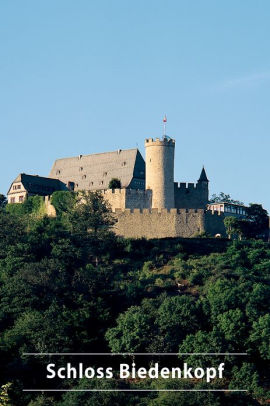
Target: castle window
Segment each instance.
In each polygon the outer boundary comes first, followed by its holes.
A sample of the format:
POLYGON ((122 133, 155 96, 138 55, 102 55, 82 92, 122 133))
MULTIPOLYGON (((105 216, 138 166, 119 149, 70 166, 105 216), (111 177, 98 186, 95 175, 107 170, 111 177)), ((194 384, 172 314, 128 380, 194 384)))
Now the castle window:
POLYGON ((69 185, 67 185, 69 190, 74 190, 75 184, 74 182, 69 181, 68 184, 69 185))
POLYGON ((56 175, 58 175, 62 172, 59 170, 58 170, 56 171, 56 175))
POLYGON ((101 180, 100 185, 103 185, 104 182, 102 181, 101 180))
POLYGON ((122 164, 122 166, 126 166, 126 162, 125 160, 122 164))
POLYGON ((90 186, 93 186, 94 183, 92 182, 90 182, 90 186))
POLYGON ((84 175, 83 174, 82 179, 86 179, 86 175, 84 175))
POLYGON ((80 166, 79 171, 83 171, 83 167, 81 167, 80 166))
POLYGON ((107 172, 105 172, 104 171, 103 176, 107 176, 107 172))

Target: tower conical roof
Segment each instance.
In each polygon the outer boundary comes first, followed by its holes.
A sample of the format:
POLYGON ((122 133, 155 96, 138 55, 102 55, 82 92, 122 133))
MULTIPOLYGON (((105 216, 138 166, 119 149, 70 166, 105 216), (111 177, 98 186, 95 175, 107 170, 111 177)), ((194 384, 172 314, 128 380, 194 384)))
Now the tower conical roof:
POLYGON ((198 182, 204 182, 202 181, 206 182, 210 182, 209 181, 207 177, 206 172, 204 168, 204 166, 203 166, 200 176, 198 180, 198 182))

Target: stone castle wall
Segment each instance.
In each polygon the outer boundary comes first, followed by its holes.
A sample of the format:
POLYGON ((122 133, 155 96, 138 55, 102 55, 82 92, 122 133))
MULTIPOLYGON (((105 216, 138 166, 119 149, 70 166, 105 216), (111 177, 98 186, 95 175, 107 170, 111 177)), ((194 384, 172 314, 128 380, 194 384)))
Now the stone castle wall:
MULTIPOLYGON (((208 211, 201 209, 151 209, 151 191, 138 191, 126 189, 115 189, 115 191, 109 190, 102 192, 105 198, 113 205, 121 204, 123 208, 114 207, 113 214, 117 220, 113 230, 118 235, 127 238, 140 238, 144 237, 148 239, 155 238, 179 237, 190 238, 205 232, 213 236, 217 234, 221 234, 221 236, 226 236, 225 228, 223 223, 224 217, 224 213, 208 211), (150 207, 137 208, 138 204, 138 199, 140 199, 140 203, 150 207), (126 209, 124 204, 128 204, 130 208, 126 209), (143 200, 141 195, 143 193, 143 200)), ((51 204, 50 197, 46 196, 45 201, 46 211, 49 216, 56 216, 55 207, 51 204)))
POLYGON ((182 182, 180 183, 175 182, 174 185, 175 207, 178 208, 189 208, 196 209, 205 208, 208 202, 208 186, 206 185, 190 183, 187 184, 182 182))
POLYGON ((152 204, 152 190, 148 190, 122 189, 108 189, 101 192, 105 200, 107 200, 111 207, 113 212, 117 209, 136 209, 134 208, 143 209, 147 208, 150 209, 152 204))
POLYGON ((220 234, 225 237, 225 231, 223 222, 224 216, 216 212, 206 212, 205 210, 169 209, 171 210, 163 209, 159 211, 156 209, 142 209, 126 210, 116 209, 115 214, 117 221, 114 227, 115 234, 129 238, 139 238, 144 237, 148 239, 155 238, 178 237, 190 238, 202 233, 206 232, 212 235, 220 234))

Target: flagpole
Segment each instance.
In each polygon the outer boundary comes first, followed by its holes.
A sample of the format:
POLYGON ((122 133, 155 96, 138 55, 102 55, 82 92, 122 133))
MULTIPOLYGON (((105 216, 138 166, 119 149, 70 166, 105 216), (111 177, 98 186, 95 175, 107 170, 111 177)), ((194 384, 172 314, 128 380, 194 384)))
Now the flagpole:
POLYGON ((166 136, 166 127, 167 119, 166 114, 163 119, 163 138, 167 137, 166 136))

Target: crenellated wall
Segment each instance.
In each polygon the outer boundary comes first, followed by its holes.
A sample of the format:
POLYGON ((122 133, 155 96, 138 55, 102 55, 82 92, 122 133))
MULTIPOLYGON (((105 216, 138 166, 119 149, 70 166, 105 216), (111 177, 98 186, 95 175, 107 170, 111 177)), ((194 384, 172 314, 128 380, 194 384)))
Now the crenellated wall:
POLYGON ((151 208, 152 202, 152 191, 148 190, 122 189, 109 189, 101 191, 101 192, 104 197, 109 203, 111 206, 113 212, 116 209, 132 209, 139 208, 137 209, 151 208))
POLYGON ((159 211, 156 209, 142 209, 126 210, 116 209, 115 214, 117 221, 114 228, 116 234, 129 238, 139 238, 144 237, 148 239, 155 238, 178 237, 190 238, 202 233, 206 232, 212 235, 220 234, 225 236, 225 231, 223 222, 224 216, 216 212, 207 212, 201 209, 197 210, 191 209, 169 209, 171 210, 163 209, 159 211))
POLYGON ((175 207, 178 208, 182 208, 205 209, 208 202, 208 184, 206 183, 199 182, 195 184, 193 183, 189 183, 187 184, 182 182, 180 183, 175 182, 174 185, 175 207))
MULTIPOLYGON (((187 209, 183 208, 179 209, 150 209, 151 205, 151 191, 138 191, 126 189, 110 190, 102 191, 104 198, 108 200, 112 206, 113 210, 113 214, 117 220, 114 229, 115 233, 126 238, 139 238, 144 237, 148 239, 155 238, 178 237, 190 238, 205 232, 213 236, 219 234, 222 236, 226 236, 224 224, 224 213, 208 211, 201 209, 187 209), (138 204, 142 204, 142 201, 144 206, 149 205, 148 208, 137 208, 138 204), (122 204, 122 208, 115 207, 122 204), (129 204, 130 208, 124 207, 129 204)), ((56 212, 50 201, 50 197, 44 197, 48 216, 55 216, 56 212)))

